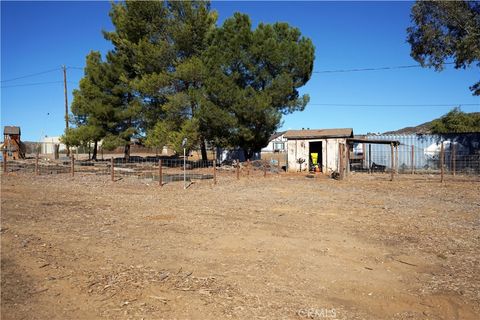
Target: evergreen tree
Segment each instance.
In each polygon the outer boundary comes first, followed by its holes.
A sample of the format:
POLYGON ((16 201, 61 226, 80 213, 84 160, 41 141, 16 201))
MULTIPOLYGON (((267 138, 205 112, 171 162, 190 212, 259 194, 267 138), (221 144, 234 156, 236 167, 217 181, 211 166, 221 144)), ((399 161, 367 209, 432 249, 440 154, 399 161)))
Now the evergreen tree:
POLYGON ((435 120, 430 123, 430 129, 432 133, 437 134, 461 133, 465 133, 480 132, 480 113, 468 113, 462 112, 460 108, 454 108, 446 114, 440 118, 435 120))
MULTIPOLYGON (((148 131, 147 144, 154 146, 159 146, 166 144, 173 146, 175 150, 180 151, 183 138, 188 138, 188 148, 200 147, 203 160, 207 160, 206 140, 210 139, 202 114, 205 107, 204 90, 205 80, 208 73, 200 57, 208 46, 207 36, 215 29, 216 13, 210 11, 210 2, 202 1, 172 1, 167 3, 169 15, 169 23, 168 34, 172 44, 172 51, 174 58, 170 68, 149 78, 150 84, 155 83, 153 88, 155 92, 163 92, 164 102, 161 108, 162 114, 153 128, 148 131)), ((140 91, 148 91, 149 84, 144 82, 145 86, 140 87, 140 91)))
POLYGON ((155 118, 159 118, 161 114, 161 106, 166 101, 162 92, 156 89, 157 82, 163 80, 154 77, 160 72, 170 67, 172 58, 171 47, 166 30, 168 26, 168 14, 163 2, 151 1, 129 1, 112 4, 110 15, 115 30, 111 32, 104 32, 105 38, 113 43, 114 49, 107 54, 107 58, 112 70, 118 77, 115 95, 122 97, 116 111, 118 123, 116 129, 117 134, 108 138, 108 143, 112 145, 120 144, 124 145, 125 157, 128 158, 130 153, 130 139, 134 136, 145 132, 145 128, 155 123, 155 118), (144 90, 139 91, 139 87, 144 90))
MULTIPOLYGON (((408 37, 408 41, 411 46, 411 56, 423 66, 429 67, 433 67, 437 70, 442 70, 446 60, 452 58, 455 63, 455 68, 465 68, 473 64, 480 67, 480 2, 476 1, 417 1, 411 11, 412 26, 407 29, 408 37)), ((470 87, 474 95, 480 95, 480 81, 470 87)))
POLYGON ((220 29, 215 26, 217 17, 216 12, 211 11, 209 2, 203 1, 140 2, 136 1, 113 3, 110 14, 115 30, 104 34, 105 38, 113 43, 113 49, 107 53, 106 62, 102 62, 99 53, 92 54, 88 57, 85 77, 75 95, 73 108, 77 128, 67 132, 66 138, 71 144, 102 139, 105 149, 123 145, 128 159, 130 142, 132 136, 146 136, 147 145, 159 147, 170 145, 180 152, 182 139, 188 138, 188 150, 200 146, 203 160, 207 158, 206 142, 219 146, 241 146, 246 152, 246 156, 250 157, 268 143, 269 136, 279 127, 282 115, 303 110, 309 99, 307 95, 299 96, 298 89, 308 81, 312 73, 314 49, 310 40, 302 37, 299 30, 284 23, 269 25, 261 24, 253 31, 249 17, 240 13, 227 20, 220 29))
POLYGON ((97 145, 99 141, 112 133, 117 123, 115 116, 115 99, 111 94, 111 90, 115 85, 115 79, 108 79, 107 74, 108 65, 102 61, 100 52, 91 51, 86 59, 85 75, 80 82, 79 89, 73 91, 73 100, 71 108, 73 115, 71 118, 76 127, 68 130, 62 138, 64 142, 74 146, 86 146, 93 141, 94 144, 92 160, 97 160, 97 145))
POLYGON ((244 151, 247 158, 251 158, 254 152, 259 152, 268 142, 270 135, 276 131, 281 123, 281 116, 296 111, 303 111, 310 98, 306 95, 300 96, 298 89, 308 81, 312 74, 314 57, 314 48, 311 40, 301 36, 301 32, 285 23, 259 24, 256 29, 252 30, 250 19, 247 15, 236 13, 233 17, 226 20, 222 27, 218 28, 212 36, 211 42, 204 56, 205 64, 210 72, 206 84, 207 98, 217 110, 222 110, 221 117, 225 123, 234 124, 221 132, 222 137, 227 137, 230 145, 240 146, 244 151))

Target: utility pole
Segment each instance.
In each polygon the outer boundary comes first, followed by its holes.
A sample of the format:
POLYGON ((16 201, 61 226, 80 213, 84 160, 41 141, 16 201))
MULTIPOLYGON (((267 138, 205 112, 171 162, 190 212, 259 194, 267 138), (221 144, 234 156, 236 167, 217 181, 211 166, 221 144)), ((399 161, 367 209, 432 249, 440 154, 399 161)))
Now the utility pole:
MULTIPOLYGON (((68 107, 68 103, 67 86, 66 67, 64 64, 62 67, 63 71, 64 81, 64 89, 65 109, 65 132, 66 134, 69 128, 69 124, 68 107)), ((69 156, 70 152, 68 144, 66 145, 67 151, 67 157, 69 156)))

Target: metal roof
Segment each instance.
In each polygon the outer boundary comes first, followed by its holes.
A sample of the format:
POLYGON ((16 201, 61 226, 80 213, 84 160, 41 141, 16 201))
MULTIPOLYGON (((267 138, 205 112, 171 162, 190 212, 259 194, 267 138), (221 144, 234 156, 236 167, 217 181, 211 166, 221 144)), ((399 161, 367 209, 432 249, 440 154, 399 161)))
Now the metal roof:
POLYGON ((353 138, 353 128, 339 128, 337 129, 324 129, 302 130, 289 130, 284 134, 284 138, 289 139, 311 139, 334 138, 353 138))
POLYGON ((5 126, 4 129, 4 134, 13 135, 20 135, 20 127, 14 126, 5 126))
POLYGON ((348 142, 357 143, 361 143, 380 144, 392 144, 397 146, 401 144, 398 140, 384 139, 376 139, 376 140, 365 138, 351 138, 347 139, 348 142))

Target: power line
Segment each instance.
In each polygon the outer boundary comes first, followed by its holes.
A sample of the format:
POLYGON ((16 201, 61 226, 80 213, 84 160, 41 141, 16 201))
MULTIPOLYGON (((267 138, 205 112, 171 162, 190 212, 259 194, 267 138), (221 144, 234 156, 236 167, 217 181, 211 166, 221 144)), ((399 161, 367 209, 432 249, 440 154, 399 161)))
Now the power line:
MULTIPOLYGON (((330 70, 326 70, 314 71, 312 72, 318 74, 335 73, 343 73, 356 72, 373 71, 388 70, 403 69, 416 68, 423 67, 419 64, 414 65, 390 66, 383 67, 367 68, 344 69, 330 70)), ((9 82, 30 77, 32 77, 52 72, 62 70, 62 68, 56 68, 34 73, 25 75, 5 80, 0 80, 0 82, 9 82)), ((72 66, 68 66, 67 69, 71 69, 84 70, 83 67, 72 66)), ((451 65, 455 63, 450 62, 448 63, 443 63, 446 65, 451 65)))
MULTIPOLYGON (((49 73, 56 71, 62 70, 62 68, 53 68, 55 69, 51 69, 35 73, 25 75, 14 78, 9 79, 5 80, 0 80, 0 82, 9 82, 13 81, 30 77, 32 77, 44 74, 49 73)), ((79 67, 69 66, 71 67, 67 67, 67 69, 77 69, 82 70, 85 68, 79 67)))
POLYGON ((21 84, 11 85, 1 86, 0 88, 8 88, 15 87, 32 86, 48 84, 59 83, 63 83, 63 81, 48 81, 50 82, 45 82, 29 83, 21 84))
POLYGON ((52 72, 57 71, 62 69, 60 68, 54 68, 56 69, 52 69, 35 73, 25 75, 10 79, 5 80, 1 80, 0 82, 8 82, 20 79, 31 77, 35 76, 52 72))
MULTIPOLYGON (((0 86, 0 88, 8 88, 17 87, 32 86, 49 84, 62 83, 64 82, 62 81, 49 81, 45 82, 27 83, 22 84, 8 85, 4 86, 0 86)), ((68 83, 77 84, 78 82, 69 81, 68 83)))
MULTIPOLYGON (((418 68, 423 67, 423 66, 419 64, 414 64, 416 65, 410 65, 390 66, 380 67, 366 68, 344 69, 331 70, 327 70, 313 71, 313 73, 339 73, 356 72, 371 71, 390 70, 401 69, 418 68)), ((84 68, 82 67, 70 66, 66 67, 69 69, 75 69, 84 70, 84 68)), ((446 65, 452 65, 456 63, 452 62, 447 62, 443 64, 446 65)))
MULTIPOLYGON (((343 69, 331 70, 327 70, 313 71, 313 73, 337 73, 358 72, 369 71, 390 70, 401 69, 416 68, 423 67, 419 64, 415 64, 417 65, 412 65, 390 66, 381 67, 367 68, 343 69)), ((48 70, 35 73, 29 74, 10 79, 5 80, 1 80, 0 82, 7 82, 43 74, 48 73, 59 70, 62 70, 62 68, 56 68, 48 70)), ((67 69, 73 69, 84 70, 84 67, 71 66, 67 66, 67 69)), ((455 64, 454 62, 448 62, 444 65, 450 65, 455 64)))
MULTIPOLYGON (((324 73, 343 73, 356 72, 371 71, 390 70, 401 69, 418 68, 423 66, 419 64, 415 64, 417 65, 413 65, 391 66, 380 67, 370 68, 363 68, 347 69, 329 70, 313 71, 313 73, 321 74, 324 73)), ((449 63, 443 63, 446 65, 451 65, 455 63, 451 62, 449 63)))
POLYGON ((324 106, 347 107, 442 107, 463 106, 480 106, 480 103, 467 103, 437 104, 348 104, 328 103, 310 103, 307 105, 316 106, 324 106))
MULTIPOLYGON (((382 67, 366 68, 344 69, 331 70, 327 70, 313 71, 312 73, 322 74, 323 73, 342 73, 355 72, 374 71, 389 70, 402 69, 419 68, 423 67, 423 66, 419 64, 414 64, 416 65, 411 65, 389 66, 382 67)), ((75 69, 84 70, 84 68, 82 67, 69 66, 66 68, 71 69, 75 69)), ((446 62, 448 63, 444 63, 444 65, 449 65, 456 64, 453 62, 446 62)))

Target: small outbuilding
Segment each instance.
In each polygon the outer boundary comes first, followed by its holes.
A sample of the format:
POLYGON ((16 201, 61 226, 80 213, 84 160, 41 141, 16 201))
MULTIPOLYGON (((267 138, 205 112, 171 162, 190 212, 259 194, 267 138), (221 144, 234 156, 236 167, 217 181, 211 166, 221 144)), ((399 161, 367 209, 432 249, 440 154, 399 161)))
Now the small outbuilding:
POLYGON ((20 127, 14 126, 4 126, 4 142, 2 146, 3 155, 7 159, 17 160, 18 159, 25 159, 25 145, 20 141, 21 132, 20 127))
POLYGON ((341 128, 337 129, 289 130, 283 136, 287 141, 287 150, 288 160, 287 171, 292 172, 311 171, 322 172, 327 174, 334 171, 340 171, 342 164, 341 157, 345 157, 346 152, 347 140, 353 138, 353 128, 341 128))

